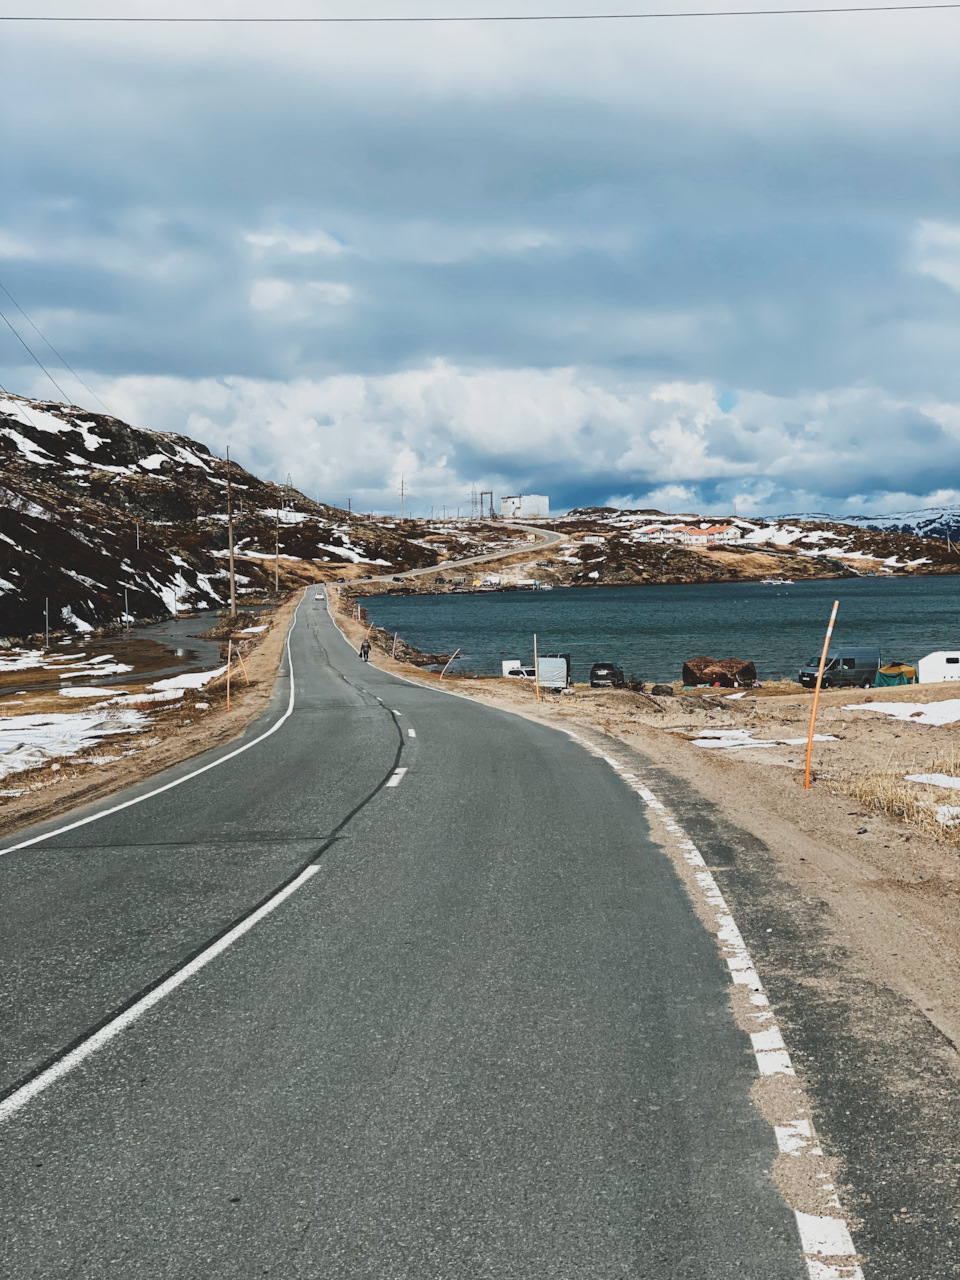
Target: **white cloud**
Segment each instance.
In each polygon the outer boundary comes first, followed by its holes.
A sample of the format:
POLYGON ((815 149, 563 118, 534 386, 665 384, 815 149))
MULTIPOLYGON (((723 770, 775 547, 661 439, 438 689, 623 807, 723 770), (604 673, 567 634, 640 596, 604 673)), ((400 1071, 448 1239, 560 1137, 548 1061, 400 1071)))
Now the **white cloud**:
POLYGON ((283 230, 268 232, 250 232, 245 234, 243 238, 245 242, 259 249, 280 248, 297 255, 307 255, 319 253, 334 255, 344 252, 345 246, 332 236, 321 230, 305 233, 283 230))
POLYGON ((322 301, 330 305, 337 306, 343 305, 351 300, 354 295, 354 290, 348 285, 340 282, 322 281, 312 281, 307 283, 309 289, 313 290, 322 301))
POLYGON ((875 387, 854 387, 782 398, 740 388, 738 405, 726 415, 715 405, 717 387, 709 383, 629 381, 578 369, 462 369, 440 361, 423 368, 380 376, 355 374, 280 382, 248 378, 202 379, 131 377, 96 381, 96 389, 118 414, 141 426, 190 434, 222 454, 228 443, 237 459, 260 474, 282 480, 288 471, 302 490, 337 503, 351 496, 365 509, 394 510, 399 475, 403 473, 414 510, 465 501, 472 484, 505 492, 547 491, 556 506, 598 502, 680 509, 737 510, 744 514, 784 511, 862 511, 876 513, 950 501, 955 489, 943 477, 960 473, 960 405, 909 403, 875 387))
POLYGON ((288 302, 294 293, 294 286, 288 281, 272 278, 257 279, 252 284, 250 294, 250 305, 255 310, 261 311, 274 310, 288 302))
POLYGON ((928 221, 919 223, 913 238, 914 262, 918 271, 935 279, 960 293, 960 226, 928 221))

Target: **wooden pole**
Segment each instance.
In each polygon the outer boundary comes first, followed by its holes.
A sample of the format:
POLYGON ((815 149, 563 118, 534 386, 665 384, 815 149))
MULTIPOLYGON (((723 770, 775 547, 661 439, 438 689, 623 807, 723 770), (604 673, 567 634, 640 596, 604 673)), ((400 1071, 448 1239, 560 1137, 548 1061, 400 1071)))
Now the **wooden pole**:
POLYGON ((804 785, 805 789, 810 789, 810 782, 811 760, 816 718, 824 670, 829 644, 838 610, 839 602, 835 600, 826 633, 818 670, 809 726, 805 765, 805 778, 804 785))
POLYGON ((538 653, 537 634, 534 632, 533 639, 534 665, 535 681, 535 690, 536 700, 539 704, 541 700, 539 681, 538 660, 538 653))
POLYGON ((275 536, 276 540, 275 547, 275 594, 279 593, 279 506, 276 512, 276 525, 275 536))
MULTIPOLYGON (((229 558, 230 596, 230 613, 232 617, 236 617, 235 565, 234 560, 234 549, 232 503, 230 461, 229 446, 226 451, 226 488, 229 558)), ((228 697, 228 710, 229 708, 229 695, 228 697)))
POLYGON ((441 673, 440 679, 442 680, 448 668, 460 653, 460 648, 458 648, 445 665, 441 673))
POLYGON ((232 639, 228 639, 228 660, 226 678, 226 688, 227 710, 230 711, 231 703, 231 679, 232 657, 232 639))

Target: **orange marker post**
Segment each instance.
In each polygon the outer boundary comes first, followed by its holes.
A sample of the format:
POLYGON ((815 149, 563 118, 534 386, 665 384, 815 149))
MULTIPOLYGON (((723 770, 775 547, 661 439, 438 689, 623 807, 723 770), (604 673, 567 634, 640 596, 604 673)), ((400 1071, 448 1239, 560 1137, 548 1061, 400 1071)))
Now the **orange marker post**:
POLYGON ((810 776, 812 751, 816 718, 827 652, 840 602, 835 600, 829 622, 820 659, 809 726, 805 765, 805 778, 804 785, 805 789, 810 789, 810 776))

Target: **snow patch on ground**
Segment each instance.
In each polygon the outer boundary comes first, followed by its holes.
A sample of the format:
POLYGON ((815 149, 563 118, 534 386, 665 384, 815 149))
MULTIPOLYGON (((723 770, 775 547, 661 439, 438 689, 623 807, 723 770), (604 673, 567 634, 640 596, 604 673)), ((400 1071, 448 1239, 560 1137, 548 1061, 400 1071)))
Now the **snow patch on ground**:
POLYGON ((106 736, 143 730, 145 718, 139 711, 132 710, 78 714, 61 713, 0 718, 0 780, 11 774, 47 764, 58 757, 68 757, 106 736))
POLYGON ((960 721, 960 699, 949 699, 941 701, 919 704, 907 702, 867 702, 846 706, 842 709, 858 711, 867 710, 887 715, 899 720, 925 724, 944 725, 960 721))
MULTIPOLYGON (((734 730, 709 730, 701 732, 694 741, 695 745, 707 748, 734 748, 769 747, 785 745, 792 746, 806 745, 807 737, 795 738, 785 738, 762 740, 754 738, 751 730, 742 729, 734 730)), ((834 735, 814 734, 814 741, 837 741, 834 735)))

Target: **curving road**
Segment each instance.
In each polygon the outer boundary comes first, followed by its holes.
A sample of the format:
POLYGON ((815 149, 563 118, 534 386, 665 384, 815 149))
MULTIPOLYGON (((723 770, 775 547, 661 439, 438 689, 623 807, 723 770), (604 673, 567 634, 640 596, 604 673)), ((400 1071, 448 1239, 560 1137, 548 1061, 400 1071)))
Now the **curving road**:
POLYGON ((0 849, 1 1082, 0 1129, 1 1273, 22 1280, 181 1280, 270 1276, 290 1280, 621 1280, 800 1280, 805 1274, 793 1218, 769 1178, 774 1139, 749 1102, 755 1061, 728 1008, 728 976, 667 860, 651 842, 636 795, 607 767, 559 732, 385 674, 361 663, 310 592, 291 633, 290 663, 270 712, 237 743, 73 816, 76 823, 23 831, 0 849))
POLYGON ((392 581, 395 576, 399 578, 416 577, 448 570, 457 570, 474 565, 489 564, 518 554, 526 549, 535 549, 540 550, 566 540, 567 536, 554 531, 508 521, 489 526, 498 532, 505 528, 514 528, 537 535, 539 540, 535 548, 514 547, 499 551, 462 559, 448 560, 432 565, 399 572, 372 576, 368 581, 392 581))

